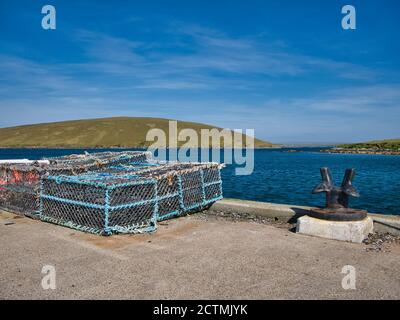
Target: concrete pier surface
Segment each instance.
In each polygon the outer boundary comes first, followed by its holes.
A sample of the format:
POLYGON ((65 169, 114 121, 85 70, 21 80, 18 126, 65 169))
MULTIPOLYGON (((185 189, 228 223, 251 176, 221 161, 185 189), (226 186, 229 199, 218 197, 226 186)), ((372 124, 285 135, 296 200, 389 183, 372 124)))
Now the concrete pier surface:
POLYGON ((367 245, 328 240, 294 233, 284 226, 277 226, 251 221, 236 221, 217 217, 203 213, 179 218, 160 223, 156 233, 141 235, 116 235, 109 237, 101 237, 0 211, 0 299, 7 299, 400 299, 400 244, 392 243, 386 252, 366 251, 367 245), (56 271, 56 290, 44 290, 40 284, 44 276, 41 272, 44 265, 54 266, 56 271), (343 279, 346 275, 341 272, 347 264, 355 268, 356 289, 345 290, 342 286, 343 279))

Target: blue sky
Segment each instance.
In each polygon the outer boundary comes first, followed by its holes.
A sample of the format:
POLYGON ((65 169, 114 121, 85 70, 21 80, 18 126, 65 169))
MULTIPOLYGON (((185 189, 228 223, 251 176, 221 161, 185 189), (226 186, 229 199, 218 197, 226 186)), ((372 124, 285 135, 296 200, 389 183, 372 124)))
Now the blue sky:
POLYGON ((0 0, 0 127, 74 119, 116 116, 139 116, 160 117, 207 123, 233 129, 255 128, 256 136, 275 142, 347 142, 400 137, 400 1, 271 1, 238 0, 220 1, 76 1, 0 0), (44 30, 41 26, 41 7, 50 3, 56 7, 57 30, 44 30), (341 26, 341 7, 350 3, 356 8, 357 30, 343 30, 341 26))

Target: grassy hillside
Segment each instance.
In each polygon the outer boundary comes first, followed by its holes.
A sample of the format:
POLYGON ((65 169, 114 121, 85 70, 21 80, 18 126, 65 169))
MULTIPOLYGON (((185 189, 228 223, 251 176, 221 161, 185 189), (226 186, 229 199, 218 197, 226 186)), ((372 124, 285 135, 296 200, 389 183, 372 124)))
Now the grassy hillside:
POLYGON ((390 139, 388 140, 381 140, 371 141, 363 143, 347 144, 339 145, 338 147, 350 149, 362 149, 360 148, 379 150, 400 150, 400 139, 390 139))
MULTIPOLYGON (((55 148, 59 147, 72 148, 107 147, 147 147, 154 142, 146 142, 146 135, 149 129, 156 128, 162 129, 168 136, 168 119, 153 118, 119 117, 117 118, 109 118, 69 121, 20 126, 7 128, 0 128, 0 147, 44 147, 55 148)), ((203 124, 190 122, 184 122, 178 121, 178 130, 189 128, 194 129, 199 135, 201 129, 211 129, 215 127, 203 124)), ((260 148, 276 146, 268 142, 256 139, 255 142, 255 147, 260 148)))

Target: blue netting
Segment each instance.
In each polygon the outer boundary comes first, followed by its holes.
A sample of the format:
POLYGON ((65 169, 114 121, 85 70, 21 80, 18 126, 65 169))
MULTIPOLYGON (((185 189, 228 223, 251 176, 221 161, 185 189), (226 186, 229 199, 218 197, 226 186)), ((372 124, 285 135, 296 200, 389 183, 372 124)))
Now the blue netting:
POLYGON ((45 177, 42 182, 40 219, 99 234, 148 232, 156 230, 156 222, 205 208, 210 204, 222 198, 222 188, 219 164, 149 162, 145 164, 131 163, 127 165, 104 168, 100 171, 73 176, 62 175, 45 177))
POLYGON ((145 163, 137 164, 131 163, 127 165, 105 169, 106 171, 115 173, 119 172, 134 173, 137 179, 141 178, 156 177, 158 194, 165 198, 159 199, 158 208, 158 221, 163 220, 189 212, 199 210, 222 198, 222 185, 220 173, 220 165, 213 163, 191 163, 169 162, 158 162, 149 160, 145 163))
POLYGON ((156 230, 156 205, 155 190, 156 182, 152 180, 127 182, 128 177, 121 178, 120 181, 110 175, 93 173, 80 176, 50 176, 42 179, 40 214, 40 219, 81 230, 104 235, 121 232, 128 233, 149 232, 156 230))

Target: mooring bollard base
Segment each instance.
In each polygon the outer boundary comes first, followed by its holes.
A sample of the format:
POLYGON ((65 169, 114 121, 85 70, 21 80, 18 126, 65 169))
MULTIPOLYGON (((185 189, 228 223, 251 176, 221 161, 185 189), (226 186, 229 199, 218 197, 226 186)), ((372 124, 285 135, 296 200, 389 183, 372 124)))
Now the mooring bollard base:
POLYGON ((368 212, 365 210, 356 209, 342 208, 337 209, 321 208, 312 208, 310 211, 309 216, 318 219, 334 221, 360 221, 364 220, 367 216, 368 212))
POLYGON ((308 235, 349 242, 362 243, 363 240, 367 238, 369 234, 373 232, 373 220, 369 217, 359 221, 332 221, 319 219, 308 216, 302 216, 297 221, 297 225, 296 232, 303 234, 308 235))

